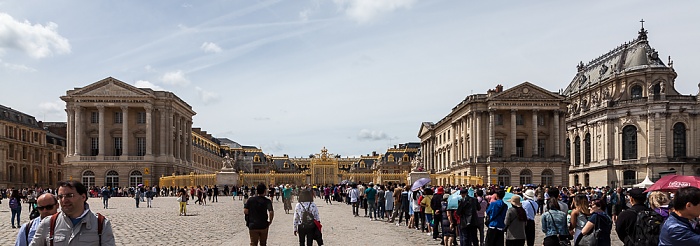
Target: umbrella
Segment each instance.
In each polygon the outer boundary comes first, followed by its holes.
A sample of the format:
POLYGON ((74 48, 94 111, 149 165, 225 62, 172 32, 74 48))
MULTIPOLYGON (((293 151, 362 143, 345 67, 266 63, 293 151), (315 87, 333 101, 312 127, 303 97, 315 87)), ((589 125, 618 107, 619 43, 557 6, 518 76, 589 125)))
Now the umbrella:
POLYGON ((463 199, 462 198, 459 191, 457 191, 448 197, 448 201, 447 210, 457 209, 459 204, 459 201, 463 199))
POLYGON ((345 180, 341 181, 341 184, 347 184, 350 182, 348 180, 345 180))
POLYGON ((421 178, 419 179, 412 184, 411 190, 413 190, 414 191, 419 189, 425 185, 431 182, 431 179, 429 178, 421 178))
POLYGON ((669 175, 668 175, 661 178, 644 192, 659 191, 664 191, 668 192, 670 191, 674 191, 680 188, 689 186, 700 187, 700 177, 694 176, 669 175))
POLYGON ((138 184, 139 187, 143 186, 143 184, 138 184))
POLYGON ((537 187, 537 185, 535 184, 526 184, 525 187, 537 187))
POLYGON ((508 208, 512 207, 511 203, 507 201, 514 195, 514 194, 510 192, 506 192, 505 195, 502 200, 503 200, 503 201, 508 207, 508 208))

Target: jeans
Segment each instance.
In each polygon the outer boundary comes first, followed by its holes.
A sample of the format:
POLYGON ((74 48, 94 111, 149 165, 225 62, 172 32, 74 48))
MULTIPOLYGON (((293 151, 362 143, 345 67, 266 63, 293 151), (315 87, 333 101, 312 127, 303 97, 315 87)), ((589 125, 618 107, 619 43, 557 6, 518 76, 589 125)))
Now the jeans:
POLYGON ((353 215, 354 215, 358 216, 359 214, 359 209, 358 205, 359 206, 358 202, 351 202, 353 211, 353 215))
POLYGON ((136 202, 136 208, 139 208, 140 198, 136 197, 138 198, 135 198, 136 202))
POLYGON ((108 202, 109 198, 107 198, 103 197, 103 202, 105 210, 106 209, 108 208, 108 202))
POLYGON ((471 226, 470 226, 466 228, 460 228, 460 245, 463 246, 479 246, 480 244, 477 238, 476 231, 477 233, 477 227, 471 226))
POLYGON ((383 202, 379 202, 377 205, 377 209, 378 215, 376 216, 384 220, 385 216, 385 203, 383 202))
POLYGON ((433 214, 431 214, 425 213, 426 222, 432 229, 433 225, 433 214))
POLYGON ((258 241, 260 246, 267 246, 268 228, 264 229, 249 229, 250 240, 250 246, 258 246, 258 241))
POLYGON ((376 209, 376 205, 374 200, 369 200, 367 201, 368 207, 366 210, 366 211, 369 210, 369 217, 372 218, 376 219, 377 217, 376 209))
POLYGON ((17 207, 19 208, 11 209, 12 214, 11 217, 11 222, 14 228, 14 224, 15 218, 16 216, 17 226, 18 227, 22 226, 21 225, 20 223, 21 207, 17 207))
POLYGON ((405 217, 406 225, 408 225, 409 221, 409 213, 408 208, 404 207, 402 207, 400 211, 399 220, 399 224, 401 223, 402 217, 405 217))
POLYGON ((151 208, 152 206, 152 202, 153 198, 146 198, 147 203, 147 207, 151 208))

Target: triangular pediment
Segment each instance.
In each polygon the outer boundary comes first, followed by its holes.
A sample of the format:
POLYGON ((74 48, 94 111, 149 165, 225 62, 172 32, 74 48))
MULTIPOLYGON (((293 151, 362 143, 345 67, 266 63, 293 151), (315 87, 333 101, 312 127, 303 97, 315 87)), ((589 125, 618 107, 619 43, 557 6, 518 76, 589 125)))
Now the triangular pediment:
POLYGON ((104 79, 84 87, 72 92, 70 96, 88 96, 109 97, 113 96, 120 97, 147 97, 152 95, 145 91, 121 81, 110 77, 104 79))
POLYGON ((432 129, 433 124, 429 122, 423 122, 419 131, 418 137, 424 136, 424 135, 429 133, 432 129))
POLYGON ((490 100, 562 100, 566 98, 556 93, 551 92, 533 84, 529 82, 524 82, 507 90, 506 90, 491 98, 490 100))

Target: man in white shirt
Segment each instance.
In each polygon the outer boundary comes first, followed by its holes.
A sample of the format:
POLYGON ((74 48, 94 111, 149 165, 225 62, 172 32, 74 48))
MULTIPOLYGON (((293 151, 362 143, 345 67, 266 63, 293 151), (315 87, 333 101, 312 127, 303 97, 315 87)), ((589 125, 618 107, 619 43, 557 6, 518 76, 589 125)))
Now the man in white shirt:
POLYGON ((538 210, 538 203, 536 202, 535 191, 531 189, 529 189, 524 192, 523 196, 525 199, 522 203, 523 209, 525 210, 527 218, 527 222, 525 228, 526 240, 528 246, 534 246, 535 238, 535 215, 538 210))

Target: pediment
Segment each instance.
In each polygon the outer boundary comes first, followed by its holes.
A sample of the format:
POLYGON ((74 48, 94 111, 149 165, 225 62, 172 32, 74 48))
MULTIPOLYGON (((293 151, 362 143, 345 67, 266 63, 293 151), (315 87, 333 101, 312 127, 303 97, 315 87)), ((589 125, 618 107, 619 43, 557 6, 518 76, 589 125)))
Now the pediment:
POLYGON ((432 129, 432 123, 427 122, 423 122, 419 131, 418 137, 424 136, 424 135, 429 133, 432 129))
POLYGON ((109 97, 113 96, 122 97, 144 97, 152 95, 138 88, 118 80, 111 77, 107 78, 89 85, 79 89, 73 92, 70 96, 86 96, 109 97))
POLYGON ((565 99, 563 96, 553 93, 533 84, 529 82, 525 82, 504 91, 489 100, 561 100, 565 99))

